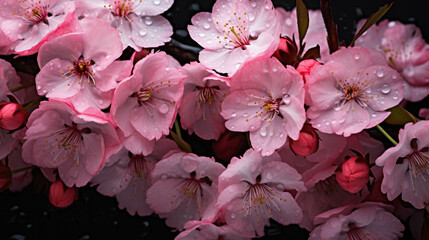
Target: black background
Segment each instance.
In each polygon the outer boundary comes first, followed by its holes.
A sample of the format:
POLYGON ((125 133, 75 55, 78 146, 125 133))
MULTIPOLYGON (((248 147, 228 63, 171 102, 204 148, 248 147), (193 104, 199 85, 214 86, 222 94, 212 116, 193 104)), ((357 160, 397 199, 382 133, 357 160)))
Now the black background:
MULTIPOLYGON (((49 204, 41 175, 38 171, 34 171, 38 184, 32 184, 19 193, 12 193, 8 192, 0 193, 0 239, 78 239, 82 240, 91 239, 173 239, 177 233, 166 227, 163 220, 154 215, 147 217, 130 216, 125 210, 118 210, 116 199, 103 196, 97 193, 94 188, 86 187, 79 189, 79 199, 69 207, 62 209, 58 209, 49 204)), ((180 59, 182 63, 195 59, 195 53, 200 47, 189 36, 186 30, 192 16, 201 11, 210 11, 215 0, 176 0, 172 8, 162 15, 168 18, 174 29, 173 43, 161 48, 180 59), (189 53, 185 53, 176 47, 193 50, 189 53)), ((378 0, 332 0, 333 17, 338 26, 340 41, 350 42, 355 31, 357 21, 362 18, 367 18, 381 7, 392 1, 378 0)), ((429 1, 402 0, 395 1, 392 7, 385 17, 391 20, 397 20, 407 23, 414 23, 419 26, 425 39, 429 39, 429 1)), ((266 236, 262 239, 308 239, 308 233, 296 226, 283 227, 274 223, 266 229, 266 236)), ((209 142, 197 145, 196 139, 195 153, 210 156, 209 142)), ((283 7, 287 10, 291 10, 295 5, 294 1, 286 0, 273 0, 275 6, 283 7)), ((304 1, 309 9, 319 9, 319 1, 304 1)), ((35 57, 31 56, 22 59, 34 62, 35 57)), ((409 232, 405 231, 404 239, 411 239, 409 232)), ((192 143, 192 137, 185 136, 192 143)))

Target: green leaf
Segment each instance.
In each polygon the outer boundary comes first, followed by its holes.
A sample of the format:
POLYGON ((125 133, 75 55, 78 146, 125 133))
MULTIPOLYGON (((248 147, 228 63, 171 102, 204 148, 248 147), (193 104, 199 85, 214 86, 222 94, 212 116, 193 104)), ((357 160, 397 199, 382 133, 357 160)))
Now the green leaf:
POLYGON ((351 43, 350 42, 350 46, 354 46, 356 40, 366 31, 374 24, 381 19, 382 16, 390 9, 393 4, 393 2, 385 5, 375 13, 370 16, 362 27, 354 37, 351 43))
POLYGON ((418 120, 418 119, 406 110, 400 106, 396 106, 388 110, 389 111, 392 113, 386 118, 384 122, 385 122, 392 125, 403 125, 409 122, 414 122, 415 124, 418 120))
POLYGON ((170 134, 173 139, 181 150, 185 152, 190 153, 192 152, 191 146, 181 138, 178 136, 177 135, 177 134, 170 130, 170 134))
POLYGON ((296 0, 297 21, 298 25, 299 34, 300 44, 301 45, 303 44, 303 40, 305 36, 309 26, 309 16, 307 8, 303 1, 304 0, 296 0))

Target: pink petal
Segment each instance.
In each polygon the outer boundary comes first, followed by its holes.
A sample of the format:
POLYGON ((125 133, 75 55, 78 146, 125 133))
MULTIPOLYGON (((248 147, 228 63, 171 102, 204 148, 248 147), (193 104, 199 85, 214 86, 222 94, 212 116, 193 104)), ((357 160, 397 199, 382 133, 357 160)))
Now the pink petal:
POLYGON ((191 37, 196 42, 201 46, 206 49, 215 50, 220 49, 224 47, 224 41, 219 42, 218 36, 224 37, 222 33, 218 31, 211 17, 212 14, 208 12, 201 12, 194 15, 191 20, 192 25, 188 25, 188 30, 191 37))
POLYGON ((286 141, 286 134, 283 126, 283 122, 281 118, 276 116, 271 122, 267 121, 263 121, 261 127, 257 130, 250 132, 250 140, 253 146, 256 150, 261 152, 262 156, 268 156, 272 154, 276 150, 283 146, 286 141))
POLYGON ((148 16, 144 17, 136 17, 131 25, 132 28, 130 37, 137 46, 145 48, 151 48, 160 46, 167 42, 171 41, 171 35, 173 34, 173 30, 168 20, 161 16, 148 16))

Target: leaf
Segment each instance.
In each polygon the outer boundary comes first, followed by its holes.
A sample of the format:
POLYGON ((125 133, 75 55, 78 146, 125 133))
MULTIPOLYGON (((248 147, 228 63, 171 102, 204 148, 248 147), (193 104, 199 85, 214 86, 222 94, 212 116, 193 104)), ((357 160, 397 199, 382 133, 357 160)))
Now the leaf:
POLYGON ((392 125, 403 125, 409 122, 414 122, 415 124, 418 120, 418 119, 406 110, 400 106, 396 106, 388 110, 389 111, 392 113, 386 118, 384 122, 385 122, 392 125))
POLYGON ((302 46, 303 41, 309 26, 309 16, 307 8, 303 1, 304 0, 296 0, 297 21, 298 25, 299 35, 300 43, 302 46))
POLYGON ((390 9, 393 4, 393 2, 385 5, 375 13, 370 16, 365 23, 354 37, 351 43, 350 42, 350 46, 353 46, 356 40, 365 32, 374 24, 381 19, 382 16, 390 9))
POLYGON ((337 50, 338 50, 339 46, 338 31, 337 27, 334 22, 332 16, 331 8, 330 4, 330 0, 320 0, 320 6, 325 25, 328 34, 327 38, 328 44, 330 51, 331 54, 337 50))
POLYGON ((190 153, 192 152, 191 146, 181 138, 178 136, 177 135, 177 134, 170 130, 170 134, 173 139, 181 150, 185 152, 190 153))
POLYGON ((307 51, 302 58, 303 59, 313 59, 320 58, 320 46, 318 45, 314 46, 316 47, 311 48, 308 50, 307 51))

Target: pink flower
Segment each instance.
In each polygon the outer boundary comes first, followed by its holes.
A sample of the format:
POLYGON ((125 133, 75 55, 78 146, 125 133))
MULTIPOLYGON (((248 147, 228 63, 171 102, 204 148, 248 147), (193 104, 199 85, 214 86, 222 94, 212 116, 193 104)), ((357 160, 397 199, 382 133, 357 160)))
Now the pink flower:
POLYGON ((76 12, 82 17, 89 17, 98 18, 108 22, 111 26, 116 28, 121 34, 121 38, 123 45, 123 50, 129 46, 138 51, 144 48, 152 48, 160 46, 169 41, 173 32, 170 24, 167 19, 159 15, 171 7, 174 0, 145 1, 139 0, 76 0, 76 12))
POLYGON ((20 1, 12 0, 3 0, 0 12, 0 18, 3 18, 0 25, 0 33, 2 30, 12 44, 10 45, 17 55, 30 55, 36 53, 42 44, 52 39, 76 30, 77 19, 74 13, 75 7, 74 1, 68 0, 24 0, 20 1))
POLYGON ((319 62, 313 59, 307 59, 302 61, 301 61, 296 69, 302 76, 304 80, 305 83, 306 81, 307 76, 309 76, 312 69, 317 66, 321 65, 319 62))
POLYGON ((275 154, 269 157, 263 157, 253 149, 249 149, 240 159, 233 158, 227 169, 219 176, 219 190, 220 194, 216 206, 222 209, 226 223, 233 229, 248 237, 264 236, 264 226, 269 224, 269 218, 285 225, 299 222, 302 218, 302 212, 295 200, 288 191, 304 191, 306 190, 299 174, 296 170, 280 160, 279 156, 275 154))
POLYGON ((70 187, 65 187, 62 181, 58 180, 51 184, 51 185, 49 189, 49 202, 56 207, 61 208, 66 207, 72 204, 78 197, 78 192, 76 188, 74 187, 68 188, 70 187))
POLYGON ((47 43, 41 47, 38 57, 38 62, 41 69, 40 73, 36 77, 36 84, 39 95, 45 95, 49 98, 59 99, 73 104, 76 109, 81 112, 90 107, 95 107, 101 109, 107 108, 110 104, 117 82, 129 76, 132 68, 132 61, 115 61, 122 53, 122 46, 118 32, 107 24, 100 20, 92 19, 86 19, 81 21, 82 32, 68 34, 53 40, 47 43))
POLYGON ((250 139, 252 146, 264 156, 270 155, 277 149, 284 145, 288 136, 292 139, 297 140, 301 129, 306 119, 304 105, 304 92, 302 79, 298 72, 291 66, 284 67, 275 57, 268 59, 256 59, 245 64, 233 77, 231 81, 231 94, 223 101, 221 115, 227 120, 225 124, 228 130, 244 132, 250 131, 250 139))
POLYGON ((396 218, 393 214, 386 210, 389 206, 384 204, 367 202, 359 205, 351 205, 334 209, 319 215, 322 220, 322 224, 314 229, 310 234, 309 240, 332 240, 369 239, 375 239, 386 240, 397 239, 402 236, 402 232, 404 227, 398 218, 396 218))
POLYGON ((284 65, 288 65, 295 66, 295 65, 298 61, 298 48, 293 41, 289 38, 280 38, 280 42, 278 48, 274 54, 272 55, 275 57, 284 65))
POLYGON ((275 51, 279 43, 280 26, 277 14, 270 0, 261 1, 257 0, 243 1, 235 0, 231 1, 225 0, 217 0, 213 7, 213 13, 203 12, 199 13, 191 18, 192 25, 188 25, 188 31, 193 39, 204 48, 200 53, 199 58, 200 62, 209 68, 215 69, 216 71, 233 75, 241 66, 245 62, 258 57, 270 57, 275 51))
POLYGON ((24 108, 19 104, 11 102, 0 102, 0 127, 7 130, 15 130, 22 126, 25 122, 27 119, 27 114, 24 108))
POLYGON ((312 102, 307 112, 307 116, 311 119, 311 124, 321 132, 330 133, 347 136, 375 126, 383 121, 391 113, 384 111, 398 104, 402 100, 403 92, 403 81, 401 76, 393 69, 388 66, 384 56, 380 53, 370 48, 354 47, 340 49, 334 53, 327 59, 326 64, 315 67, 308 78, 308 92, 311 98, 312 102))
POLYGON ((369 166, 362 157, 355 156, 350 158, 343 163, 339 167, 336 172, 336 179, 337 181, 343 189, 351 193, 356 193, 360 191, 367 184, 369 180, 369 170, 370 172, 369 166))
POLYGON ((118 201, 120 210, 126 208, 130 215, 138 214, 140 216, 148 216, 153 212, 146 203, 146 192, 151 184, 151 173, 155 165, 165 154, 171 150, 178 150, 177 145, 171 139, 161 139, 156 144, 153 152, 149 156, 137 155, 133 155, 123 148, 117 153, 113 155, 107 160, 106 165, 100 173, 91 180, 91 185, 98 185, 97 191, 106 196, 115 196, 118 201))
POLYGON ((81 187, 88 183, 101 169, 104 165, 105 161, 113 154, 117 152, 121 147, 116 131, 103 112, 95 109, 89 114, 78 114, 76 110, 64 103, 55 101, 50 101, 41 103, 38 109, 31 114, 27 123, 28 128, 25 138, 26 140, 23 146, 23 158, 25 162, 44 168, 54 168, 58 169, 59 176, 66 185, 70 187, 74 185, 81 187))
POLYGON ((316 132, 314 128, 307 124, 304 124, 304 125, 299 134, 299 138, 295 141, 296 140, 289 139, 289 145, 292 151, 296 154, 304 157, 309 155, 317 151, 319 146, 319 137, 316 132))
MULTIPOLYGON (((414 102, 420 101, 429 95, 429 46, 423 38, 420 30, 413 24, 403 24, 397 21, 391 21, 385 20, 376 25, 372 26, 365 34, 356 41, 356 45, 366 47, 371 47, 383 53, 386 59, 392 67, 399 71, 404 79, 404 99, 414 102)), ((364 24, 364 19, 358 23, 358 28, 364 24)))
MULTIPOLYGON (((322 14, 320 10, 309 10, 309 27, 307 31, 306 35, 304 39, 305 44, 304 53, 309 49, 317 46, 318 44, 320 47, 320 52, 323 63, 329 55, 329 48, 327 42, 327 34, 323 19, 322 14)), ((294 37, 299 43, 299 34, 298 30, 296 8, 289 12, 284 10, 283 8, 276 8, 277 13, 280 17, 281 29, 281 35, 286 36, 291 38, 294 37)))
POLYGON ((181 124, 184 130, 188 129, 189 134, 195 133, 199 137, 206 140, 214 139, 218 139, 221 134, 225 131, 224 120, 220 114, 221 109, 221 105, 225 97, 229 94, 228 79, 223 78, 209 71, 201 64, 194 62, 186 65, 181 69, 186 78, 183 80, 184 84, 184 96, 179 111, 181 124))
POLYGON ((140 61, 135 65, 133 75, 120 83, 116 89, 113 97, 111 111, 113 117, 122 132, 124 146, 133 153, 147 155, 152 151, 153 146, 152 140, 159 140, 161 136, 169 134, 169 128, 173 125, 183 92, 183 85, 182 81, 184 77, 177 69, 181 67, 178 62, 163 52, 157 52, 149 55, 140 61))
POLYGON ((410 123, 406 124, 399 132, 399 143, 394 147, 388 149, 376 160, 376 164, 383 167, 384 178, 381 187, 382 192, 387 194, 388 199, 391 201, 402 193, 402 200, 411 203, 415 208, 422 209, 425 203, 429 203, 429 189, 428 191, 429 170, 428 166, 429 162, 429 155, 428 151, 429 143, 429 138, 427 132, 429 125, 429 121, 423 120, 414 124, 410 123))
POLYGON ((219 163, 215 162, 213 158, 199 157, 191 153, 177 152, 168 155, 156 164, 152 174, 153 185, 148 189, 146 201, 153 210, 162 218, 166 218, 166 225, 183 230, 185 223, 190 220, 199 220, 205 211, 211 211, 215 203, 218 196, 217 188, 218 186, 218 176, 226 169, 219 163))

